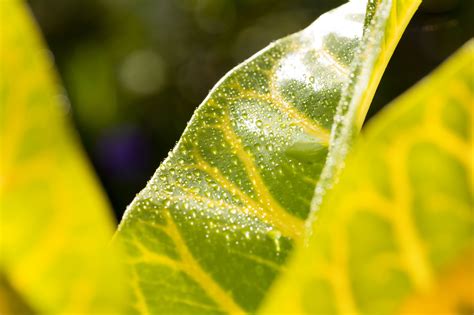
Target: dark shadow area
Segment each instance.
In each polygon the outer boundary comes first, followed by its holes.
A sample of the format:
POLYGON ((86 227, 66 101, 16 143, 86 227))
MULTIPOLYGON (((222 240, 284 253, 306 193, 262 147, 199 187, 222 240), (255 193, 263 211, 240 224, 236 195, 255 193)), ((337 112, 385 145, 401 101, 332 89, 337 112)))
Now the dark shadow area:
POLYGON ((401 39, 388 66, 375 95, 374 100, 369 111, 367 121, 392 100, 414 85, 437 67, 465 43, 474 36, 474 1, 454 0, 425 0, 411 21, 401 39))

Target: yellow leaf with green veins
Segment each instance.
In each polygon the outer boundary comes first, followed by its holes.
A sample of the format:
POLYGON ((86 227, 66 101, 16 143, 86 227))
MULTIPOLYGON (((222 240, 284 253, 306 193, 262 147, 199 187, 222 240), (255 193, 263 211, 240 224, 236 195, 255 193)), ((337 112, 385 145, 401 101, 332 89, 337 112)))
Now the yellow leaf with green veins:
POLYGON ((0 175, 0 249, 0 310, 3 314, 29 311, 48 314, 67 313, 118 312, 123 302, 122 270, 115 252, 107 250, 113 231, 113 221, 107 204, 76 141, 76 136, 68 125, 63 95, 54 75, 52 62, 22 1, 5 0, 1 2, 0 17, 0 52, 1 56, 0 91, 0 142, 1 146, 0 175))
POLYGON ((262 313, 337 314, 378 314, 411 313, 470 314, 474 309, 473 274, 472 267, 474 262, 473 165, 474 75, 472 65, 474 44, 472 40, 434 73, 394 102, 369 125, 363 138, 356 144, 334 189, 328 193, 320 209, 319 218, 313 225, 314 232, 307 247, 299 249, 293 261, 288 264, 289 271, 277 284, 269 295, 262 313))
POLYGON ((284 264, 295 243, 302 239, 314 191, 334 138, 347 147, 353 139, 346 133, 330 134, 342 125, 356 131, 360 128, 356 113, 365 113, 378 81, 400 35, 420 1, 401 1, 373 3, 357 0, 344 5, 322 16, 306 29, 275 42, 228 73, 213 89, 195 113, 178 144, 159 168, 144 190, 139 193, 127 210, 116 236, 127 248, 134 297, 131 309, 141 313, 238 313, 255 311, 284 264), (395 33, 386 32, 390 26, 396 29, 395 33), (401 10, 394 19, 396 8, 401 10))

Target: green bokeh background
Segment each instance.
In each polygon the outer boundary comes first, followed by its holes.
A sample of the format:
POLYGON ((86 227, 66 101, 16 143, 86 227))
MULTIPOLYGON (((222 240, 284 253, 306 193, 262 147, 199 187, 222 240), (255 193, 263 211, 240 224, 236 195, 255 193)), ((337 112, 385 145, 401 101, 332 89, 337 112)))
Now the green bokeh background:
MULTIPOLYGON (((274 40, 302 29, 326 11, 345 2, 336 0, 93 0, 30 0, 29 3, 52 53, 71 105, 69 112, 75 123, 84 146, 103 184, 118 218, 135 195, 140 191, 180 136, 193 112, 216 82, 230 69, 274 40)), ((369 112, 369 118, 391 100, 430 72, 465 42, 474 35, 474 0, 425 0, 407 29, 387 69, 369 112)))

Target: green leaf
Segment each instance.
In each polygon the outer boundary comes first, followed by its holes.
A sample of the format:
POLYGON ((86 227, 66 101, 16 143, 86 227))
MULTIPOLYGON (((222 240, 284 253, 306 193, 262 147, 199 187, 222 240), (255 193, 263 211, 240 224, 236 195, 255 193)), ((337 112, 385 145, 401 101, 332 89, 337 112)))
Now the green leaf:
POLYGON ((2 1, 0 13, 1 28, 0 45, 1 60, 0 93, 0 136, 1 150, 0 173, 0 234, 0 310, 2 314, 27 312, 52 314, 65 313, 120 312, 125 288, 121 282, 124 271, 119 264, 119 255, 108 247, 114 228, 109 208, 77 143, 76 135, 71 131, 67 121, 65 95, 58 86, 48 53, 40 39, 23 1, 2 1))
POLYGON ((359 129, 379 80, 397 41, 420 1, 394 1, 393 9, 390 1, 368 4, 364 1, 353 1, 322 16, 305 30, 275 42, 231 71, 217 84, 197 110, 177 145, 159 168, 144 190, 139 193, 127 210, 119 229, 118 236, 127 249, 134 290, 133 310, 142 313, 234 313, 256 310, 273 281, 282 269, 291 250, 304 234, 311 201, 328 153, 337 141, 347 147, 353 138, 348 134, 339 132, 340 126, 350 126, 354 133, 359 129), (398 17, 392 17, 399 8, 398 17))
POLYGON ((307 248, 301 248, 288 267, 289 271, 279 282, 269 296, 263 313, 285 312, 319 314, 392 314, 438 313, 442 314, 471 313, 474 308, 474 294, 472 288, 474 282, 473 195, 473 121, 474 75, 472 67, 473 40, 438 70, 392 104, 370 124, 363 139, 356 145, 338 182, 324 201, 317 221, 313 224, 314 233, 307 248))

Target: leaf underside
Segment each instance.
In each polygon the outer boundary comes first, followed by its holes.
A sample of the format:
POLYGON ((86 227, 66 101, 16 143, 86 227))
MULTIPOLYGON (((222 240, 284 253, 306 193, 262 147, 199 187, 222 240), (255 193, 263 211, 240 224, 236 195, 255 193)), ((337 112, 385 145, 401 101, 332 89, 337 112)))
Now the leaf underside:
MULTIPOLYGON (((283 268, 288 255, 303 236, 313 194, 326 160, 337 109, 348 83, 357 79, 362 72, 370 85, 359 101, 367 107, 383 70, 413 10, 409 12, 396 1, 394 7, 401 10, 402 24, 390 14, 390 2, 384 4, 387 8, 378 19, 380 24, 372 25, 366 15, 375 16, 377 6, 363 1, 353 1, 322 16, 305 30, 275 42, 228 73, 213 89, 197 110, 177 145, 129 207, 120 225, 117 237, 127 250, 134 295, 131 310, 142 313, 236 313, 256 310, 276 276, 283 268), (381 37, 383 43, 378 42, 371 46, 371 56, 382 49, 384 53, 381 60, 375 56, 366 70, 354 66, 356 59, 364 59, 364 47, 360 46, 366 23, 374 32, 385 33, 388 24, 393 23, 397 33, 381 37)), ((349 124, 358 130, 356 120, 365 115, 366 108, 350 116, 349 124)), ((343 113, 337 120, 345 120, 343 113)), ((401 1, 413 4, 419 1, 401 1)))
POLYGON ((366 137, 356 145, 338 182, 323 203, 318 220, 314 224, 315 233, 310 240, 308 247, 300 250, 288 266, 289 270, 268 297, 264 313, 285 312, 320 314, 414 314, 418 313, 469 314, 474 310, 474 292, 471 287, 474 282, 473 195, 473 122, 474 74, 472 70, 472 56, 474 52, 474 42, 471 41, 435 73, 397 100, 375 119, 366 130, 366 137))
POLYGON ((6 0, 1 2, 0 19, 0 48, 2 70, 0 78, 0 141, 1 145, 0 176, 0 250, 0 313, 24 314, 30 312, 46 314, 68 313, 119 312, 123 300, 124 288, 120 281, 123 274, 114 251, 105 250, 113 234, 113 225, 108 206, 75 141, 75 136, 67 124, 64 107, 64 97, 55 80, 51 61, 41 42, 23 1, 6 0))

